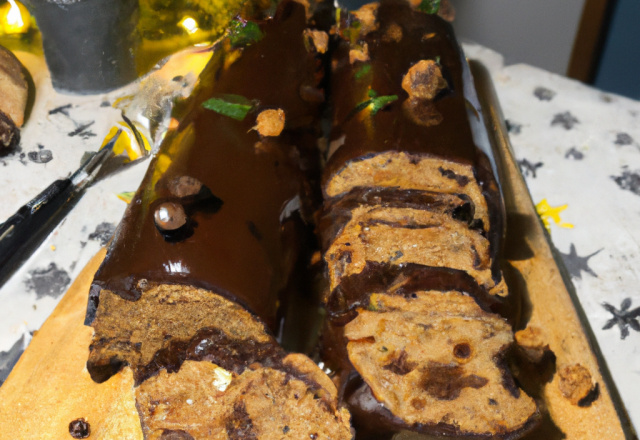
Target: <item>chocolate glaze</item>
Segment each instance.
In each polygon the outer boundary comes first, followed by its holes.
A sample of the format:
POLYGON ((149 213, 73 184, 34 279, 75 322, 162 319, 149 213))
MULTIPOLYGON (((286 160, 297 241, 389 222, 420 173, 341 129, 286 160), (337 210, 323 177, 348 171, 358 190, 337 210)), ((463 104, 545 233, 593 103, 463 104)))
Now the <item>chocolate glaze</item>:
POLYGON ((302 85, 317 86, 322 77, 322 64, 316 53, 305 48, 302 33, 307 27, 304 6, 288 0, 279 6, 274 19, 259 23, 264 35, 263 39, 243 49, 240 57, 228 65, 235 53, 222 41, 201 77, 199 89, 186 107, 184 119, 176 131, 169 134, 150 166, 141 186, 130 204, 104 261, 94 278, 87 312, 86 325, 93 321, 101 293, 107 290, 135 302, 142 293, 137 287, 138 281, 145 279, 152 283, 186 284, 204 288, 237 301, 259 317, 274 331, 278 320, 277 300, 291 284, 292 270, 301 253, 300 230, 306 229, 301 217, 306 216, 318 167, 316 143, 319 105, 302 100, 299 90, 302 85), (153 219, 155 207, 164 202, 182 200, 171 193, 169 183, 182 176, 196 178, 217 202, 215 209, 199 206, 191 199, 190 233, 171 241, 156 228, 153 219), (203 100, 224 94, 235 94, 260 103, 242 122, 200 107, 203 100), (256 116, 262 109, 282 109, 286 116, 285 130, 279 137, 261 138, 254 129, 256 116), (296 196, 302 200, 302 214, 286 208, 296 204, 296 196))
POLYGON ((360 206, 378 206, 390 208, 407 208, 446 213, 450 215, 455 219, 469 223, 473 220, 474 206, 469 197, 463 194, 455 195, 449 195, 428 191, 400 189, 391 187, 355 187, 343 196, 327 200, 317 223, 317 229, 322 240, 322 247, 325 252, 351 218, 351 211, 360 206))
MULTIPOLYGON (((492 257, 498 257, 504 231, 501 194, 489 160, 484 152, 475 144, 468 108, 472 106, 465 96, 465 72, 464 57, 455 37, 451 25, 437 15, 431 15, 412 9, 405 0, 382 0, 377 12, 378 29, 359 37, 368 47, 370 61, 349 64, 350 41, 341 40, 333 56, 334 66, 331 82, 334 116, 331 139, 335 140, 345 136, 344 143, 329 159, 322 177, 323 186, 350 161, 361 160, 386 151, 400 151, 421 156, 434 157, 474 166, 476 177, 488 202, 491 226, 489 233, 492 257), (411 66, 422 60, 439 60, 443 76, 449 86, 437 95, 432 103, 433 109, 442 115, 442 122, 431 126, 417 125, 403 110, 403 103, 410 97, 401 85, 404 76, 411 66), (363 118, 353 117, 353 111, 357 105, 369 99, 367 93, 371 88, 380 96, 395 95, 399 97, 374 115, 363 118), (402 40, 395 42, 382 37, 392 23, 402 28, 402 40), (366 63, 371 66, 370 74, 362 75, 361 69, 366 63)), ((340 30, 344 31, 354 20, 342 11, 340 30)), ((497 283, 501 278, 497 258, 494 258, 493 277, 497 283)))

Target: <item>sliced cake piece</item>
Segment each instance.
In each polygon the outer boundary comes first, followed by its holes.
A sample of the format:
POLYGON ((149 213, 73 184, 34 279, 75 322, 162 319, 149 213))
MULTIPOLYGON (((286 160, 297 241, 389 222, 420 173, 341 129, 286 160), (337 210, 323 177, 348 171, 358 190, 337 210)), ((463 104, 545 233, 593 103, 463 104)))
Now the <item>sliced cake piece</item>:
POLYGON ((391 187, 368 187, 364 186, 352 188, 349 192, 327 201, 318 222, 318 229, 322 234, 323 248, 326 249, 352 217, 352 210, 361 206, 367 206, 381 208, 409 208, 446 214, 457 220, 467 223, 471 223, 474 217, 474 205, 468 196, 461 194, 448 194, 429 191, 391 187))
POLYGON ((493 294, 503 296, 507 294, 504 282, 496 285, 492 277, 489 241, 478 232, 444 214, 421 210, 402 208, 380 208, 363 206, 353 209, 351 219, 332 243, 324 256, 328 266, 331 290, 338 286, 342 277, 360 273, 368 262, 392 263, 398 265, 414 263, 426 266, 449 268, 466 272, 474 278, 478 284, 493 294))
POLYGON ((177 373, 170 374, 163 370, 158 376, 149 379, 136 389, 136 399, 144 435, 147 440, 164 439, 277 440, 288 438, 327 439, 348 440, 352 438, 348 410, 337 408, 337 390, 329 378, 307 357, 300 355, 289 355, 281 360, 278 366, 265 366, 256 364, 238 375, 209 362, 186 361, 177 373))
POLYGON ((449 194, 465 194, 473 203, 475 208, 474 219, 482 221, 483 229, 488 231, 490 226, 487 204, 481 188, 476 179, 473 166, 452 161, 399 151, 388 151, 348 162, 327 180, 324 187, 327 197, 332 198, 348 192, 357 187, 393 187, 408 190, 421 190, 449 194))
POLYGON ((425 432, 465 435, 496 436, 524 429, 538 414, 536 403, 516 386, 502 359, 505 351, 513 341, 512 329, 503 318, 483 311, 471 297, 455 291, 446 292, 428 291, 405 296, 373 294, 368 309, 361 309, 357 317, 344 327, 349 360, 370 388, 373 395, 394 416, 413 428, 425 432))
POLYGON ((144 291, 138 301, 129 301, 112 292, 102 291, 99 305, 93 325, 95 331, 86 368, 96 382, 104 382, 126 364, 131 366, 138 384, 165 368, 170 372, 177 371, 186 359, 201 359, 211 350, 215 351, 216 363, 222 367, 240 372, 250 364, 276 354, 281 350, 263 323, 237 304, 209 291, 189 286, 160 284, 144 291))

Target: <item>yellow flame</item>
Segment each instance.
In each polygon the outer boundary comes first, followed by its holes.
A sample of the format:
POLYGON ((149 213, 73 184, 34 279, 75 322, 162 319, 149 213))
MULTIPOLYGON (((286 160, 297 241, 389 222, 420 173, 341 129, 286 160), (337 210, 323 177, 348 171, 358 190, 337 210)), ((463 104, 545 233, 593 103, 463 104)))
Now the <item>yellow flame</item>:
POLYGON ((183 20, 179 23, 189 34, 192 34, 199 30, 198 25, 198 24, 194 18, 187 16, 185 16, 183 20))
POLYGON ((24 6, 15 0, 8 0, 8 2, 0 8, 0 27, 3 34, 17 34, 26 32, 29 28, 28 12, 24 6))

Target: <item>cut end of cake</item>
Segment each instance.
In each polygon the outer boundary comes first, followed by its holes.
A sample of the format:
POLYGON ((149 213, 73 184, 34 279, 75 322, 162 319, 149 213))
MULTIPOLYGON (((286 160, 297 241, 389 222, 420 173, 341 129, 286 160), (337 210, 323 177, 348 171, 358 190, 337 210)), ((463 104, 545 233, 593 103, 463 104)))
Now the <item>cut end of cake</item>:
POLYGON ((450 425, 458 434, 487 436, 502 435, 520 430, 538 414, 534 400, 517 388, 501 361, 504 351, 514 341, 511 328, 504 319, 483 311, 472 298, 459 292, 431 292, 418 292, 408 297, 373 294, 368 309, 359 311, 358 316, 345 327, 349 359, 371 389, 372 393, 391 413, 409 425, 429 431, 429 426, 450 425))

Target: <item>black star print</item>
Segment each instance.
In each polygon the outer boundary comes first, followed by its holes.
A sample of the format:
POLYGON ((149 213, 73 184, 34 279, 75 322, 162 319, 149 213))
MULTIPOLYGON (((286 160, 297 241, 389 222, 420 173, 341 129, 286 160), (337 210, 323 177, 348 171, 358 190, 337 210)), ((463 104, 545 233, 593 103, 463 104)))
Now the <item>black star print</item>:
POLYGON ((603 303, 602 306, 609 312, 613 314, 613 318, 608 321, 603 328, 603 330, 611 329, 615 324, 620 328, 621 334, 621 339, 625 339, 629 334, 629 327, 636 331, 640 332, 640 324, 637 319, 640 315, 640 307, 630 310, 629 309, 632 303, 631 298, 625 298, 621 304, 621 309, 619 310, 607 303, 603 303))
POLYGON ((555 115, 551 123, 552 126, 559 125, 563 127, 567 130, 573 129, 573 126, 579 123, 579 120, 568 111, 563 113, 559 113, 555 115))
POLYGON ((523 175, 527 177, 531 174, 533 178, 536 178, 536 173, 537 169, 543 166, 542 162, 533 163, 529 161, 525 158, 526 159, 518 160, 517 162, 523 175))
POLYGON ((539 100, 544 101, 551 101, 557 93, 553 91, 544 87, 536 87, 535 91, 534 89, 534 94, 539 100))
POLYGON ((599 250, 585 257, 578 256, 575 248, 574 244, 571 244, 569 254, 560 253, 567 268, 571 276, 580 279, 582 278, 581 271, 587 272, 594 277, 599 277, 588 265, 588 260, 592 257, 599 253, 602 249, 599 250))

